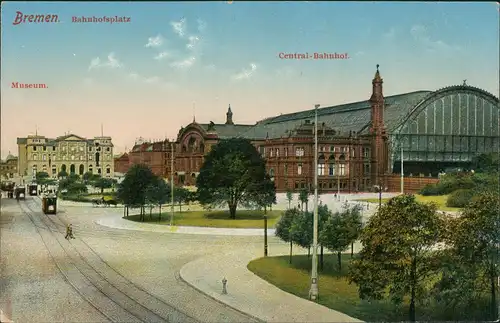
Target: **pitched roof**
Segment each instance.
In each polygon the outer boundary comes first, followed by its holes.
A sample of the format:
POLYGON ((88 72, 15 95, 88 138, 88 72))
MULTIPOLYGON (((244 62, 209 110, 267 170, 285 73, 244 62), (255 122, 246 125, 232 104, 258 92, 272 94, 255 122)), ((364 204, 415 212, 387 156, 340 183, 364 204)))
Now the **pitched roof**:
MULTIPOLYGON (((339 135, 348 135, 350 131, 359 132, 365 130, 370 123, 371 111, 370 101, 366 100, 357 102, 321 108, 318 108, 318 124, 324 123, 328 127, 336 130, 339 135)), ((261 120, 247 131, 240 134, 241 137, 258 140, 269 138, 276 138, 288 136, 288 133, 293 129, 303 124, 305 120, 309 120, 314 121, 314 109, 299 112, 286 114, 261 120)), ((390 129, 416 105, 432 92, 430 91, 417 91, 408 93, 385 97, 385 113, 384 117, 386 126, 390 129)))
POLYGON ((223 139, 228 139, 236 137, 242 133, 244 133, 256 125, 231 124, 219 124, 209 123, 207 124, 197 124, 200 126, 207 132, 212 132, 217 134, 218 138, 223 139))
POLYGON ((88 141, 89 141, 89 139, 76 135, 72 134, 68 134, 66 135, 60 136, 55 139, 57 141, 61 141, 71 137, 75 137, 79 139, 77 140, 88 141))

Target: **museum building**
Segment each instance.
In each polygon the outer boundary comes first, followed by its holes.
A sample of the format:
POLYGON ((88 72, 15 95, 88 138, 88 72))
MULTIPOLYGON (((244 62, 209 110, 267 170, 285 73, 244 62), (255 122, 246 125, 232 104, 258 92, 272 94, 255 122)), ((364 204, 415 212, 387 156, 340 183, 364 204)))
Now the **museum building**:
MULTIPOLYGON (((474 155, 499 151, 500 117, 499 99, 486 91, 465 84, 447 87, 436 91, 419 91, 383 97, 383 80, 377 66, 370 98, 365 101, 318 108, 318 161, 319 189, 323 192, 351 192, 372 190, 375 184, 389 191, 400 191, 401 165, 403 164, 405 192, 416 191, 426 184, 435 182, 439 173, 447 170, 469 168, 474 155)), ((174 150, 174 181, 181 185, 194 185, 205 155, 218 140, 238 137, 250 139, 264 157, 269 174, 275 182, 278 191, 312 188, 314 176, 314 131, 315 109, 267 118, 252 125, 234 124, 233 113, 229 105, 224 124, 193 122, 179 130, 174 150)), ((170 178, 170 145, 167 141, 164 145, 164 176, 170 178)))
POLYGON ((63 171, 69 174, 82 175, 87 172, 106 177, 114 178, 113 147, 112 138, 108 136, 100 136, 90 139, 69 133, 54 139, 39 135, 30 135, 26 137, 17 138, 18 152, 18 164, 17 171, 20 176, 35 176, 37 172, 45 172, 54 178, 58 177, 59 172, 63 171))

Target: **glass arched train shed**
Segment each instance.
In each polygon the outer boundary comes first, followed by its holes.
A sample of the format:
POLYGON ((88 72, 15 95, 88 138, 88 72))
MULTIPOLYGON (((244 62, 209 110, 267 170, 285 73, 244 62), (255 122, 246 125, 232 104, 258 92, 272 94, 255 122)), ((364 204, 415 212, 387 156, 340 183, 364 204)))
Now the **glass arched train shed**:
POLYGON ((480 153, 499 152, 500 120, 500 107, 498 98, 484 90, 466 85, 461 86, 450 86, 428 94, 403 117, 399 120, 388 130, 389 136, 390 159, 389 163, 390 171, 394 173, 401 173, 401 155, 403 155, 403 170, 405 175, 415 175, 420 174, 436 176, 439 172, 454 169, 468 169, 473 158, 480 153))

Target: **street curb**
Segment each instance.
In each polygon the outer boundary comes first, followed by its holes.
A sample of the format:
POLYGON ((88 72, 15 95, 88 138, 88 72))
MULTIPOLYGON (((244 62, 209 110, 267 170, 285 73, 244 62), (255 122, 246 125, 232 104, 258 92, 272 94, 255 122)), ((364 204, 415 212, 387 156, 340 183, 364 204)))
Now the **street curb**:
POLYGON ((186 264, 179 270, 178 275, 180 279, 181 280, 185 283, 199 292, 205 295, 215 301, 221 304, 234 310, 239 313, 252 318, 258 322, 265 323, 267 322, 263 320, 253 315, 254 314, 247 313, 227 304, 228 303, 226 303, 207 293, 202 290, 193 284, 187 281, 182 275, 182 269, 186 266, 195 261, 199 259, 196 259, 186 264))

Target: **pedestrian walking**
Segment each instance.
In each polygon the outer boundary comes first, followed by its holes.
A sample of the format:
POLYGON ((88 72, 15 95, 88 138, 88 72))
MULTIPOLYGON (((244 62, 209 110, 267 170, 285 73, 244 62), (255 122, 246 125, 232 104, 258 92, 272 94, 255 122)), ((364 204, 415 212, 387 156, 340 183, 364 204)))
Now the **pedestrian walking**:
POLYGON ((66 232, 65 239, 69 240, 70 239, 75 239, 74 235, 73 234, 72 224, 69 224, 66 229, 66 232))

